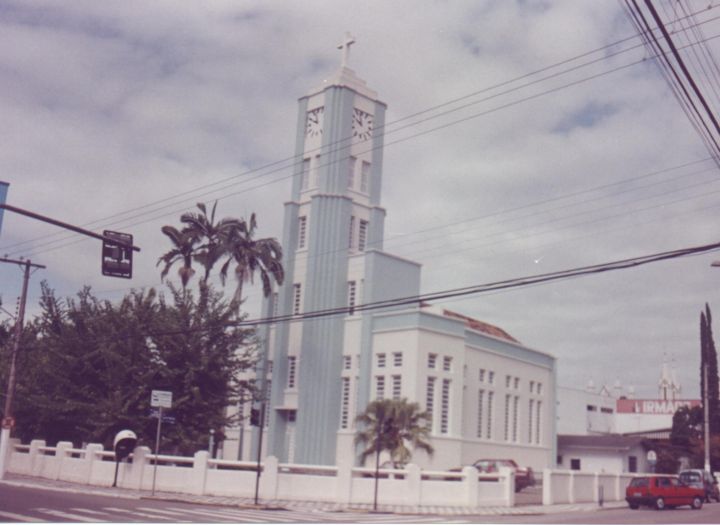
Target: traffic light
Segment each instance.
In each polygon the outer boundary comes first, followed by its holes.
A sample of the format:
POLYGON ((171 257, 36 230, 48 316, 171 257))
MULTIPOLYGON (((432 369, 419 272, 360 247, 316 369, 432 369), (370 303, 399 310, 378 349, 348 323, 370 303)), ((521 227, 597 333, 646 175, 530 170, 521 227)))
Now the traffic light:
POLYGON ((250 415, 250 422, 251 426, 260 426, 260 410, 255 408, 251 408, 250 415))
POLYGON ((127 278, 132 278, 132 260, 133 250, 130 248, 133 244, 133 236, 129 234, 105 230, 103 233, 104 237, 102 249, 102 275, 109 276, 127 278), (114 240, 120 241, 123 245, 115 244, 114 240))

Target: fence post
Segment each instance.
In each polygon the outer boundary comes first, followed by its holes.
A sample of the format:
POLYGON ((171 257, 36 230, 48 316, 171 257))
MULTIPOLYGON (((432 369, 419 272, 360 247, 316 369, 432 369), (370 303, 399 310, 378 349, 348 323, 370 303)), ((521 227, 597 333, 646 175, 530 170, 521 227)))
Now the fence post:
POLYGON ((422 491, 421 468, 415 464, 408 464, 405 468, 406 476, 405 480, 407 485, 407 489, 409 498, 408 504, 414 506, 419 506, 421 503, 422 491))
POLYGON ((569 490, 568 498, 568 502, 571 503, 575 503, 575 471, 570 470, 570 478, 568 484, 568 492, 569 490))
POLYGON ((151 452, 150 448, 146 446, 139 446, 134 449, 132 455, 132 464, 126 464, 126 468, 128 472, 127 483, 131 488, 142 491, 144 475, 147 463, 147 457, 151 452))
POLYGON ((279 462, 276 456, 266 456, 262 464, 262 474, 260 482, 260 497, 269 500, 274 500, 278 498, 279 480, 279 462))
POLYGON ((30 456, 30 474, 37 477, 42 471, 43 458, 43 454, 41 454, 39 449, 46 446, 45 440, 32 440, 30 444, 29 454, 30 456))
POLYGON ((337 476, 336 499, 341 504, 350 504, 352 499, 353 464, 349 462, 340 462, 338 465, 337 476))
POLYGON ((504 480, 505 484, 505 491, 504 495, 505 505, 509 507, 513 507, 515 500, 515 477, 514 470, 508 467, 500 467, 499 470, 500 477, 504 480))
POLYGON ((10 472, 10 469, 13 465, 13 457, 16 452, 16 446, 22 444, 20 439, 16 438, 10 438, 8 441, 8 447, 6 453, 5 463, 6 467, 6 472, 10 472))
POLYGON ((543 483, 542 488, 542 505, 552 505, 554 502, 553 496, 552 475, 553 471, 548 468, 543 469, 542 480, 543 483))
POLYGON ((465 494, 465 505, 471 507, 477 507, 478 503, 478 492, 479 488, 478 471, 474 466, 465 466, 462 471, 463 477, 462 481, 465 494))
POLYGON ((103 444, 91 443, 86 446, 84 459, 85 461, 85 484, 92 484, 93 480, 93 475, 94 465, 97 458, 97 454, 103 451, 103 444))
POLYGON ((53 471, 53 475, 52 479, 57 480, 62 479, 63 471, 63 463, 65 462, 65 458, 69 455, 69 450, 72 449, 73 445, 71 442, 63 441, 57 443, 56 447, 55 458, 55 463, 53 471))
MULTIPOLYGON (((205 490, 206 480, 207 475, 209 454, 208 451, 199 451, 194 454, 194 458, 192 470, 192 483, 189 492, 196 495, 203 495, 205 490)), ((162 490, 160 487, 158 490, 162 490)))

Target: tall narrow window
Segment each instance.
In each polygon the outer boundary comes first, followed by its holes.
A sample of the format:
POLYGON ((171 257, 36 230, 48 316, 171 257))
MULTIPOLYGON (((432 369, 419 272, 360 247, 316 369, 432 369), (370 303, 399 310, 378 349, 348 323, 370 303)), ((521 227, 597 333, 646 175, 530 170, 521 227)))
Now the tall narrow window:
POLYGON ((530 393, 533 393, 534 389, 535 382, 534 381, 530 381, 529 384, 529 389, 530 393))
POLYGON ((534 405, 534 400, 530 398, 528 409, 529 407, 528 414, 528 443, 533 443, 533 427, 534 405))
POLYGON ((287 388, 295 388, 296 384, 296 378, 297 356, 288 356, 288 367, 287 388))
POLYGON ((518 442, 518 428, 519 406, 519 397, 515 396, 513 400, 513 419, 512 434, 512 438, 513 442, 518 442))
POLYGON ((483 408, 485 392, 482 388, 478 392, 478 401, 477 424, 477 437, 482 439, 483 433, 484 424, 483 417, 483 408))
POLYGON ((478 377, 480 382, 484 382, 485 380, 485 369, 479 369, 479 375, 478 377))
POLYGON ((360 191, 364 193, 369 193, 370 169, 370 163, 362 160, 361 171, 360 191))
POLYGON ((272 295, 272 311, 271 315, 276 318, 278 314, 279 300, 279 294, 275 291, 272 295))
POLYGON ((350 378, 346 377, 342 377, 341 396, 341 422, 340 426, 343 430, 348 428, 349 418, 350 392, 350 378))
POLYGON ((393 355, 393 366, 397 367, 401 367, 402 365, 402 353, 400 352, 394 352, 393 355))
POLYGON ((354 307, 356 303, 356 281, 348 281, 348 305, 349 309, 348 314, 350 315, 354 315, 354 307))
POLYGON ((355 222, 355 218, 356 217, 352 216, 350 217, 349 236, 348 246, 351 251, 354 247, 354 238, 355 222))
POLYGON ((504 430, 504 440, 509 442, 510 436, 510 408, 511 396, 506 394, 505 399, 505 407, 504 430))
POLYGON ((300 313, 301 303, 301 284, 296 282, 293 286, 293 314, 296 315, 300 313))
POLYGON ((540 444, 541 442, 541 401, 537 401, 536 408, 536 419, 535 423, 536 427, 536 431, 535 440, 536 444, 540 444))
POLYGON ((401 396, 401 375, 392 375, 392 398, 395 400, 399 400, 401 396))
POLYGON ((487 413, 487 429, 486 436, 488 439, 492 439, 492 433, 493 427, 492 429, 493 415, 493 404, 494 392, 490 391, 488 392, 487 413))
POLYGON ((428 377, 426 387, 426 404, 425 408, 428 413, 429 417, 430 426, 430 430, 432 433, 433 421, 434 397, 435 383, 435 377, 428 377))
POLYGON ((306 190, 309 186, 309 181, 311 161, 309 158, 303 160, 302 168, 301 181, 301 189, 306 190))
POLYGON ((320 183, 320 177, 321 155, 319 154, 314 157, 313 169, 312 167, 310 184, 315 187, 318 187, 320 183))
POLYGON ((357 160, 356 157, 350 156, 348 160, 348 169, 347 176, 348 188, 354 189, 355 179, 355 172, 357 160))
POLYGON ((505 385, 507 389, 509 389, 511 385, 511 376, 507 375, 506 374, 506 378, 505 385))
POLYGON ((541 395, 542 393, 542 384, 539 382, 538 381, 536 391, 538 395, 541 395))
POLYGON ((437 355, 432 353, 428 355, 428 368, 434 369, 436 366, 437 355))
POLYGON ((360 220, 359 222, 358 245, 358 251, 364 251, 366 247, 367 236, 368 230, 368 221, 360 220))
POLYGON ((451 371, 452 365, 452 357, 445 356, 444 358, 443 356, 443 370, 448 372, 451 371))
POLYGON ((448 434, 449 430, 449 414, 450 392, 450 380, 444 379, 442 383, 441 404, 440 427, 440 432, 443 434, 448 434))
POLYGON ((383 376, 376 376, 376 400, 380 400, 384 399, 385 381, 385 377, 383 376))
POLYGON ((514 377, 514 389, 519 389, 520 378, 516 377, 515 379, 514 377))
POLYGON ((494 384, 495 371, 488 371, 488 383, 490 384, 494 384))
POLYGON ((306 242, 307 218, 306 216, 301 216, 298 220, 298 249, 302 249, 305 248, 306 242))
POLYGON ((352 366, 352 356, 348 355, 344 355, 343 358, 343 369, 346 370, 351 370, 352 366))

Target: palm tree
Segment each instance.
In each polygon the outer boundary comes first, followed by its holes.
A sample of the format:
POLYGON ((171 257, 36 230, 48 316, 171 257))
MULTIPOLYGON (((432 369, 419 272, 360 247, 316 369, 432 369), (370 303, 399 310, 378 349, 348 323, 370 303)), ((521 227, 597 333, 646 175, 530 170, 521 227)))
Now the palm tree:
POLYGON ((172 226, 166 225, 161 228, 162 233, 169 237, 173 245, 170 251, 169 251, 159 258, 157 265, 164 263, 165 265, 161 273, 161 280, 165 278, 171 268, 176 262, 181 261, 183 265, 177 270, 184 290, 193 274, 194 276, 195 271, 192 267, 193 256, 197 239, 185 229, 179 230, 172 226))
POLYGON ((181 222, 187 225, 183 230, 193 237, 197 243, 203 243, 196 246, 193 251, 193 258, 204 267, 205 273, 202 281, 206 283, 214 266, 228 251, 224 240, 231 237, 231 231, 241 229, 244 221, 233 218, 224 218, 216 223, 215 216, 217 201, 215 202, 209 217, 204 203, 196 203, 200 213, 185 213, 180 217, 181 222))
POLYGON ((249 223, 241 221, 239 227, 227 229, 224 242, 229 258, 222 267, 220 273, 221 280, 224 284, 230 265, 236 262, 235 273, 238 283, 234 300, 239 304, 242 299, 243 284, 247 282, 253 283, 255 274, 259 273, 262 281, 264 297, 269 296, 272 291, 272 283, 273 279, 280 286, 284 281, 284 270, 281 263, 282 257, 282 249, 280 244, 275 238, 253 239, 257 227, 256 216, 252 212, 249 223))
POLYGON ((399 400, 386 399, 373 401, 366 407, 365 411, 356 418, 361 427, 355 434, 355 444, 365 447, 360 456, 360 460, 362 464, 369 456, 387 450, 393 463, 404 464, 409 462, 412 452, 408 445, 414 450, 420 449, 425 451, 431 457, 435 451, 428 441, 430 431, 429 426, 430 416, 429 412, 421 412, 419 403, 410 403, 404 398, 399 400))

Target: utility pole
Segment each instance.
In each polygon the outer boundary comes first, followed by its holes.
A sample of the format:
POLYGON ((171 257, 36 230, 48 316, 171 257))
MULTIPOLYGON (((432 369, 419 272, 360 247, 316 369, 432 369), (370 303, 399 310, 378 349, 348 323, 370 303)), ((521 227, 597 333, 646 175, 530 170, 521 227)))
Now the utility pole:
POLYGON ((27 296, 27 292, 30 275, 32 268, 45 268, 45 266, 34 264, 29 260, 22 261, 0 258, 0 262, 8 262, 20 264, 24 266, 24 275, 18 315, 14 327, 8 383, 4 411, 4 417, 0 434, 0 479, 4 479, 7 459, 9 455, 9 442, 11 434, 11 430, 14 425, 14 420, 12 412, 12 406, 16 382, 16 365, 17 355, 19 350, 24 318, 27 296))

